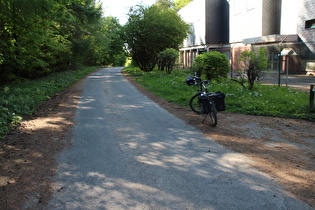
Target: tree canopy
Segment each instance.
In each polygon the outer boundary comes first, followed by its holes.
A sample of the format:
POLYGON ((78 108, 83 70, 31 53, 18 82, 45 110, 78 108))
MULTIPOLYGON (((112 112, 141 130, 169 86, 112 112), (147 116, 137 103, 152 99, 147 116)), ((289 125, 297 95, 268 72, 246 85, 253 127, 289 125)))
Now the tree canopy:
POLYGON ((0 0, 0 84, 12 81, 21 78, 35 78, 43 76, 55 71, 66 70, 70 68, 74 69, 81 65, 96 65, 112 63, 116 54, 121 54, 122 50, 123 42, 116 38, 120 32, 120 26, 118 22, 115 18, 106 18, 102 17, 101 5, 96 4, 94 0, 0 0))
POLYGON ((128 21, 124 27, 124 37, 126 41, 126 47, 133 59, 143 71, 152 71, 157 63, 158 53, 168 48, 179 49, 180 45, 186 37, 189 29, 189 25, 183 21, 179 15, 174 10, 156 5, 153 5, 149 7, 137 6, 130 9, 128 21))
POLYGON ((151 7, 145 8, 141 6, 131 8, 129 15, 129 21, 123 31, 117 19, 112 17, 104 17, 101 7, 97 0, 0 0, 0 85, 21 79, 32 79, 44 76, 54 72, 77 68, 83 65, 102 65, 122 63, 124 58, 124 42, 132 56, 142 69, 150 71, 156 63, 158 53, 168 48, 178 49, 178 47, 186 36, 188 29, 188 25, 182 21, 174 9, 177 2, 185 2, 189 0, 161 0, 151 7))
POLYGON ((174 3, 174 10, 177 11, 178 11, 191 2, 193 0, 175 0, 174 3))
POLYGON ((174 11, 178 11, 191 2, 193 0, 157 0, 156 3, 156 5, 160 5, 159 6, 173 9, 174 11))

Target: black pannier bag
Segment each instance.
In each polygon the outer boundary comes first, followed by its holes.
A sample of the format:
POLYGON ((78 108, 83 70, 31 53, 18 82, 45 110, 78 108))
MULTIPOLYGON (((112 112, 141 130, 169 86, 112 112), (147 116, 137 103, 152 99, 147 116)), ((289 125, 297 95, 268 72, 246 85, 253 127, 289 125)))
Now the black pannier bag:
POLYGON ((208 97, 204 95, 200 95, 199 97, 198 95, 198 100, 201 106, 201 112, 204 113, 209 113, 211 110, 211 103, 210 105, 208 97))
POLYGON ((192 77, 190 76, 186 78, 186 81, 187 85, 192 86, 190 85, 195 85, 195 79, 192 77))
POLYGON ((220 92, 219 90, 217 93, 216 91, 214 98, 212 99, 214 99, 217 111, 225 111, 225 94, 220 92))

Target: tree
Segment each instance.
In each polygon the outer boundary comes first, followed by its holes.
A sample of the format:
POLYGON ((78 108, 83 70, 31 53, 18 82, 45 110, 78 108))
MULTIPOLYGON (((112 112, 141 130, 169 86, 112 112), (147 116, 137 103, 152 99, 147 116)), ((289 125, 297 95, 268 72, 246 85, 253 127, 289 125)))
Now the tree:
POLYGON ((191 2, 193 0, 157 0, 155 4, 161 7, 167 8, 171 8, 173 10, 177 12, 191 2))
MULTIPOLYGON (((265 49, 264 48, 260 48, 257 54, 254 51, 250 50, 246 50, 242 52, 240 57, 239 58, 240 61, 244 68, 244 72, 247 79, 248 85, 248 89, 253 89, 255 82, 259 80, 261 76, 262 72, 262 71, 266 69, 268 65, 268 62, 265 49)), ((239 80, 233 80, 236 81, 244 87, 245 87, 245 82, 244 78, 240 78, 239 80)))
POLYGON ((179 54, 178 50, 172 49, 169 48, 159 53, 158 58, 158 69, 162 71, 164 71, 165 70, 167 74, 170 74, 172 71, 174 67, 179 54))
POLYGON ((93 0, 74 0, 68 1, 40 0, 0 0, 0 38, 1 42, 0 53, 2 55, 2 61, 0 65, 0 80, 3 82, 9 82, 18 78, 29 78, 31 79, 47 75, 53 71, 59 70, 65 63, 69 64, 70 58, 78 51, 74 48, 76 39, 74 37, 80 33, 83 27, 88 28, 86 24, 81 24, 86 20, 90 20, 98 18, 98 13, 100 10, 94 7, 93 0))
POLYGON ((31 69, 36 69, 39 74, 44 74, 47 70, 48 62, 51 52, 47 52, 47 46, 57 47, 58 43, 49 40, 50 31, 45 29, 51 22, 45 18, 49 12, 47 8, 51 5, 49 1, 25 0, 0 0, 0 54, 2 54, 2 61, 0 65, 0 81, 7 82, 15 79, 18 77, 32 77, 33 75, 31 69))
POLYGON ((71 3, 65 5, 66 9, 66 15, 69 17, 68 20, 63 20, 64 24, 65 23, 63 27, 67 33, 68 37, 72 44, 70 61, 73 67, 79 66, 83 64, 89 65, 95 63, 90 61, 95 59, 89 55, 93 55, 94 48, 95 44, 95 35, 100 28, 101 10, 101 6, 96 6, 94 0, 71 0, 71 3))
POLYGON ((186 37, 189 29, 189 25, 183 21, 179 15, 174 11, 168 8, 159 7, 158 5, 154 5, 146 8, 142 6, 133 7, 130 9, 128 22, 124 27, 125 36, 127 50, 130 54, 141 70, 148 72, 148 71, 152 71, 156 64, 158 59, 158 53, 168 48, 179 49, 179 46, 186 37))
POLYGON ((97 65, 114 63, 116 54, 120 56, 123 50, 123 42, 120 35, 121 27, 116 19, 112 18, 102 18, 102 11, 100 5, 95 4, 95 0, 0 0, 0 85, 21 78, 31 79, 41 77, 53 72, 76 68, 82 65, 97 65))
POLYGON ((196 74, 201 77, 201 74, 205 74, 208 80, 224 78, 226 78, 229 71, 229 66, 228 61, 225 55, 222 53, 215 51, 212 51, 198 55, 195 59, 193 63, 193 70, 198 73, 196 74))
POLYGON ((168 8, 172 8, 174 4, 172 0, 157 0, 155 4, 161 7, 168 8))
POLYGON ((91 32, 87 38, 89 42, 89 46, 85 60, 85 65, 92 65, 113 64, 115 61, 117 56, 121 58, 123 51, 124 53, 123 46, 123 41, 121 38, 121 26, 116 18, 108 16, 110 17, 105 17, 101 18, 98 24, 93 32, 91 32))

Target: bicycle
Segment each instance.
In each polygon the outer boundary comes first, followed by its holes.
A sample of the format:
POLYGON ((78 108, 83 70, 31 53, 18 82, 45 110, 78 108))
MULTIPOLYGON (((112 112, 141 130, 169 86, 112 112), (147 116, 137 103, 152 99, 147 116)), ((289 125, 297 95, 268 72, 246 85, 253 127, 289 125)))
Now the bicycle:
POLYGON ((193 85, 197 86, 198 84, 198 93, 192 96, 189 102, 189 105, 192 111, 198 114, 206 114, 202 122, 203 124, 208 115, 210 117, 212 123, 212 126, 216 127, 218 120, 217 115, 218 109, 217 111, 216 99, 218 95, 218 93, 223 94, 219 92, 216 93, 210 92, 209 93, 206 84, 208 84, 209 80, 203 80, 199 77, 196 76, 196 73, 194 73, 194 76, 191 76, 186 79, 186 83, 190 86, 193 85))

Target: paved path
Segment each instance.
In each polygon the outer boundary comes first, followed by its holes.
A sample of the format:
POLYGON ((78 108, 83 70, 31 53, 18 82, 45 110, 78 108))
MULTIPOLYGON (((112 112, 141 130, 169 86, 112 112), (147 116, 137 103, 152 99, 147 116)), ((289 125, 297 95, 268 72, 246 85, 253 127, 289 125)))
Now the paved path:
MULTIPOLYGON (((281 74, 280 77, 280 85, 283 86, 287 86, 291 87, 305 91, 309 91, 310 89, 310 85, 315 85, 315 77, 313 76, 302 75, 294 74, 285 75, 287 74, 281 74)), ((278 86, 279 84, 279 80, 278 82, 279 76, 279 74, 274 72, 270 73, 265 73, 265 75, 261 77, 261 82, 265 84, 269 84, 278 86)))
POLYGON ((71 147, 61 153, 58 158, 59 164, 58 174, 55 179, 53 197, 49 205, 49 209, 243 209, 311 209, 308 205, 287 195, 270 177, 248 166, 246 157, 226 149, 203 136, 199 131, 173 116, 136 90, 120 73, 121 68, 109 68, 96 72, 86 79, 84 91, 77 112, 71 147))

